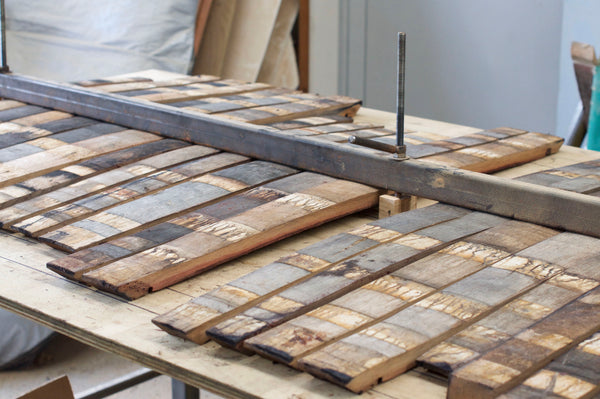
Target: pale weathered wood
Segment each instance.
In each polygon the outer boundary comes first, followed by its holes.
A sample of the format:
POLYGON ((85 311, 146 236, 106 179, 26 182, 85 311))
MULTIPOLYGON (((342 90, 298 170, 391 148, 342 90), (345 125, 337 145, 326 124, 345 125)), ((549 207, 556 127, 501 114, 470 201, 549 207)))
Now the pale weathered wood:
POLYGON ((137 145, 159 140, 160 136, 135 130, 125 130, 119 126, 102 124, 56 134, 56 138, 44 137, 0 150, 0 188, 77 163, 90 158, 137 145), (99 128, 93 130, 93 126, 107 126, 109 129, 99 128))
POLYGON ((204 39, 201 43, 193 68, 193 73, 198 74, 202 73, 221 76, 223 64, 226 54, 228 41, 237 4, 237 0, 213 0, 212 5, 204 34, 204 39))
POLYGON ((398 195, 400 196, 390 195, 386 194, 379 197, 379 212, 378 217, 383 218, 391 216, 400 213, 415 209, 416 207, 416 202, 417 198, 415 196, 407 195, 398 195))
POLYGON ((248 81, 256 81, 272 35, 282 2, 282 0, 257 0, 250 2, 237 0, 235 12, 231 25, 231 29, 221 75, 226 78, 233 78, 248 81))
POLYGON ((170 333, 200 343, 205 343, 208 339, 206 335, 207 329, 257 304, 262 301, 347 259, 383 243, 391 241, 419 229, 465 215, 466 211, 446 205, 435 205, 425 210, 397 216, 384 222, 374 222, 299 250, 249 274, 213 290, 153 320, 153 322, 170 333))
MULTIPOLYGON (((277 78, 281 75, 283 70, 279 68, 292 67, 292 65, 287 65, 282 62, 285 57, 289 55, 290 34, 297 17, 299 9, 299 0, 282 0, 266 50, 256 78, 257 81, 273 84, 279 83, 277 78)), ((297 66, 294 69, 297 75, 297 66)), ((293 44, 291 48, 293 53, 293 44)))
POLYGON ((230 153, 221 153, 167 168, 123 185, 114 186, 107 190, 102 191, 92 196, 70 203, 10 225, 9 229, 20 232, 26 235, 36 237, 66 225, 122 204, 181 183, 201 175, 244 162, 249 161, 249 158, 230 153))
POLYGON ((86 248, 142 229, 189 212, 240 191, 246 190, 271 180, 297 173, 294 169, 283 166, 262 161, 253 161, 201 176, 158 192, 112 208, 40 236, 40 240, 52 245, 70 252, 86 248))
POLYGON ((179 140, 167 139, 162 139, 102 155, 61 169, 8 186, 0 188, 0 208, 7 207, 35 196, 39 196, 48 192, 110 170, 165 152, 191 145, 179 140))
POLYGON ((274 127, 280 130, 300 129, 300 128, 320 126, 329 125, 340 123, 352 123, 352 118, 344 116, 338 115, 326 115, 328 116, 323 116, 300 118, 273 123, 267 125, 274 127))
POLYGON ((420 230, 379 246, 346 260, 332 268, 320 272, 306 280, 262 301, 246 311, 207 330, 207 336, 223 345, 241 349, 244 340, 318 307, 382 276, 394 271, 443 248, 462 238, 501 223, 505 219, 481 213, 471 213, 463 217, 420 230))
POLYGON ((162 245, 83 274, 82 280, 107 290, 132 298, 160 289, 194 275, 240 255, 326 221, 372 206, 378 194, 376 189, 345 181, 322 177, 309 173, 302 174, 278 180, 245 194, 245 199, 252 201, 263 197, 269 201, 227 218, 227 213, 199 221, 195 214, 190 217, 187 224, 199 226, 193 232, 162 245), (204 242, 203 246, 198 246, 197 242, 204 242), (286 190, 293 190, 288 194, 286 190))
POLYGON ((508 221, 500 225, 469 237, 438 252, 376 280, 302 316, 298 317, 248 340, 244 344, 245 348, 287 364, 295 366, 299 359, 355 332, 371 326, 423 298, 441 290, 451 284, 523 249, 559 233, 539 226, 513 221, 508 221))
POLYGON ((116 93, 155 89, 189 85, 195 83, 202 83, 215 81, 219 79, 218 77, 210 75, 204 75, 192 76, 181 74, 175 74, 171 73, 167 76, 162 77, 160 73, 157 74, 159 75, 147 80, 133 80, 126 82, 121 82, 117 80, 113 83, 110 83, 92 88, 93 90, 110 93, 116 93))
POLYGON ((522 399, 526 398, 535 399, 551 398, 580 399, 592 398, 600 392, 600 333, 596 333, 557 359, 553 361, 543 369, 531 376, 520 385, 499 397, 503 399, 522 399))
POLYGON ((13 224, 27 218, 76 200, 96 193, 107 188, 150 174, 162 168, 188 161, 192 159, 217 152, 217 150, 201 146, 188 146, 163 153, 142 160, 138 162, 107 171, 82 180, 80 179, 76 182, 25 201, 17 203, 7 208, 0 210, 0 222, 3 226, 13 224))
POLYGON ((600 191, 600 160, 594 160, 566 166, 559 168, 551 169, 519 177, 518 180, 566 190, 588 194, 593 194, 600 191))
POLYGON ((300 83, 299 68, 295 50, 294 41, 291 34, 284 39, 283 48, 283 53, 278 61, 279 63, 276 67, 276 73, 267 81, 274 86, 295 89, 299 89, 305 91, 309 89, 300 87, 300 83))
POLYGON ((198 0, 198 6, 196 16, 194 35, 193 53, 194 57, 197 55, 200 47, 206 26, 213 0, 198 0))
MULTIPOLYGON (((417 358, 424 352, 496 310, 525 292, 562 273, 570 264, 570 259, 553 257, 550 261, 546 260, 557 242, 566 237, 558 235, 497 262, 404 309, 392 316, 359 332, 346 337, 301 359, 298 364, 302 369, 341 385, 355 392, 362 391, 378 382, 387 380, 413 367, 417 358)), ((578 237, 572 233, 568 238, 578 237)))

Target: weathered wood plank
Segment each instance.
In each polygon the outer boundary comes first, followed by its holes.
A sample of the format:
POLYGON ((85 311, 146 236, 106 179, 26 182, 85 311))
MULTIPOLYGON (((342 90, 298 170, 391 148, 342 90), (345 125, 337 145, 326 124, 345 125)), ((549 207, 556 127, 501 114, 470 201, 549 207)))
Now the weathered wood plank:
POLYGON ((58 248, 71 252, 102 243, 114 238, 131 233, 191 211, 242 190, 246 190, 270 180, 285 177, 298 171, 284 166, 262 161, 254 161, 249 163, 236 166, 201 176, 158 192, 118 206, 63 227, 47 234, 40 236, 40 240, 58 248), (152 212, 147 211, 152 208, 152 212))
POLYGON ((120 82, 110 83, 93 87, 94 90, 110 93, 118 93, 139 90, 143 90, 166 87, 177 86, 182 86, 194 83, 201 83, 215 81, 219 79, 218 77, 209 75, 188 76, 183 74, 174 79, 158 80, 141 80, 137 81, 133 80, 129 82, 120 82))
POLYGON ((557 399, 582 399, 591 398, 600 392, 600 333, 596 333, 557 359, 553 361, 547 366, 530 377, 520 385, 499 397, 503 399, 542 399, 546 398, 557 399))
POLYGON ((66 225, 91 216, 105 210, 181 183, 204 174, 245 162, 249 161, 249 158, 231 153, 221 153, 167 168, 123 185, 114 186, 110 189, 102 191, 94 195, 68 204, 10 225, 9 229, 20 232, 26 235, 36 237, 66 225))
POLYGON ((316 308, 349 292, 443 248, 462 238, 502 223, 505 219, 481 213, 472 213, 457 219, 411 233, 362 253, 317 274, 261 302, 249 309, 207 330, 207 336, 223 345, 238 349, 242 348, 243 341, 264 331, 316 308))
POLYGON ((448 375, 462 366, 510 339, 526 328, 598 285, 599 274, 594 269, 595 256, 600 256, 599 241, 590 237, 562 234, 537 249, 532 248, 529 253, 525 250, 523 254, 550 262, 562 264, 567 271, 551 279, 504 306, 495 312, 448 339, 419 357, 418 364, 441 373, 448 375), (544 249, 555 256, 543 254, 544 249))
POLYGON ((600 191, 600 160, 594 160, 572 165, 547 170, 519 177, 517 180, 543 185, 550 187, 562 189, 587 194, 593 194, 600 191))
POLYGON ((309 127, 322 126, 335 124, 342 123, 352 123, 352 118, 346 116, 336 115, 328 115, 326 116, 322 116, 301 118, 297 118, 289 120, 267 124, 265 125, 281 130, 299 129, 309 127))
POLYGON ((100 79, 94 79, 82 81, 78 81, 74 83, 80 86, 85 87, 94 87, 108 85, 127 83, 138 82, 152 82, 152 79, 144 77, 126 77, 124 78, 100 79))
POLYGON ((274 88, 272 89, 262 90, 234 95, 230 95, 222 97, 210 97, 203 99, 170 103, 173 106, 207 114, 212 114, 268 105, 273 105, 300 100, 292 94, 296 93, 289 89, 274 88))
POLYGON ((565 306, 518 334, 515 338, 511 339, 480 357, 455 371, 451 376, 448 394, 448 398, 461 398, 468 397, 491 398, 503 393, 525 381, 528 377, 549 363, 552 359, 561 355, 593 333, 600 329, 600 287, 597 287, 581 297, 565 306))
POLYGON ((329 344, 388 317, 417 301, 438 291, 457 281, 523 249, 546 239, 558 232, 538 226, 514 221, 508 221, 500 225, 472 236, 376 280, 304 315, 296 318, 245 341, 244 348, 295 367, 297 360, 329 344))
POLYGON ((100 124, 56 134, 55 137, 44 137, 0 150, 0 188, 71 165, 93 157, 141 144, 159 140, 162 138, 154 134, 133 130, 124 130, 119 126, 100 124))
MULTIPOLYGON (((91 195, 108 188, 153 173, 162 168, 188 161, 192 159, 217 152, 217 150, 201 146, 189 146, 162 153, 142 160, 138 162, 100 173, 76 182, 25 201, 17 203, 7 208, 0 210, 0 222, 2 226, 16 223, 24 219, 91 195)), ((100 160, 100 166, 104 166, 104 161, 112 161, 112 158, 100 160)), ((67 169, 67 174, 77 170, 80 168, 67 169)), ((42 180, 42 184, 48 184, 52 182, 42 180)))
POLYGON ((309 100, 302 100, 294 102, 281 104, 274 106, 265 106, 242 110, 220 113, 218 117, 244 122, 256 124, 270 124, 290 119, 295 119, 310 116, 316 116, 330 114, 338 114, 351 117, 355 115, 362 103, 362 101, 342 96, 330 96, 328 97, 319 97, 309 100))
POLYGON ((13 100, 7 99, 0 99, 0 111, 6 110, 26 105, 25 103, 13 100))
POLYGON ((189 234, 160 246, 84 274, 81 280, 130 298, 134 298, 177 282, 255 249, 335 218, 372 206, 376 200, 378 193, 376 189, 341 180, 330 180, 323 183, 311 173, 304 173, 295 178, 282 179, 249 192, 248 196, 268 197, 270 201, 233 216, 221 219, 215 218, 189 234), (281 189, 289 189, 299 183, 298 191, 294 190, 289 194, 281 189), (198 246, 197 242, 203 242, 204 246, 198 246))
POLYGON ((34 105, 24 104, 16 107, 9 107, 5 109, 0 110, 0 121, 3 122, 11 121, 17 119, 23 118, 37 114, 47 112, 52 110, 50 109, 34 105))
MULTIPOLYGON (((273 263, 220 287, 154 319, 153 322, 168 332, 200 344, 208 341, 205 330, 257 304, 261 301, 275 295, 289 287, 323 271, 342 261, 383 243, 391 241, 419 229, 465 215, 468 211, 450 206, 439 204, 431 206, 426 209, 398 215, 385 221, 377 221, 342 234, 337 235, 312 245, 282 258, 273 263)), ((79 262, 88 262, 88 256, 79 262)))
POLYGON ((125 91, 119 92, 118 94, 137 99, 145 100, 160 103, 168 103, 194 100, 209 97, 222 96, 268 89, 272 87, 263 83, 245 83, 235 80, 226 79, 212 82, 194 83, 186 85, 163 87, 157 87, 148 89, 125 91))
POLYGON ((9 122, 0 123, 0 149, 18 144, 41 137, 48 136, 52 134, 84 127, 97 123, 97 122, 87 118, 77 117, 63 117, 68 114, 56 111, 51 111, 40 114, 33 115, 36 117, 42 116, 49 117, 44 119, 38 118, 32 120, 28 117, 9 122), (57 116, 63 118, 55 119, 57 116))
POLYGON ((23 201, 35 196, 39 196, 48 192, 77 182, 85 178, 93 176, 155 155, 191 145, 180 140, 168 139, 162 139, 128 148, 103 155, 36 177, 8 186, 0 188, 0 209, 13 205, 18 202, 23 201))
POLYGON ((561 274, 569 263, 565 259, 555 264, 532 256, 534 254, 551 252, 554 243, 564 238, 562 233, 497 262, 423 299, 388 318, 323 348, 299 360, 298 366, 314 375, 324 378, 355 392, 360 392, 380 381, 385 381, 413 367, 417 358, 426 351, 552 277, 561 274))

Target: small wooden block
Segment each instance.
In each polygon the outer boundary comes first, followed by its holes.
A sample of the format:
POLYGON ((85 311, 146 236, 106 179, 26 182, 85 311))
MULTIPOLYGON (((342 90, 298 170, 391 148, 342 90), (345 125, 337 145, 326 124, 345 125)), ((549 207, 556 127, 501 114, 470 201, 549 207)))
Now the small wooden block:
POLYGON ((416 196, 406 195, 395 196, 386 194, 379 197, 379 219, 394 215, 399 213, 408 211, 416 208, 416 196))

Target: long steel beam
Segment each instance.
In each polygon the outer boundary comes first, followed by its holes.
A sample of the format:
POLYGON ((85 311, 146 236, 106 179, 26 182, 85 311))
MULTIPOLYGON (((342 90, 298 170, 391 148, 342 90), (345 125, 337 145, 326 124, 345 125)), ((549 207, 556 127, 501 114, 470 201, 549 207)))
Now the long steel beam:
POLYGON ((140 101, 116 95, 95 92, 72 85, 55 83, 13 74, 1 74, 0 79, 0 96, 60 110, 192 142, 329 175, 460 206, 548 226, 600 237, 600 198, 545 187, 447 167, 442 167, 418 160, 397 161, 390 155, 363 147, 322 142, 308 137, 287 136, 272 128, 225 120, 154 103, 140 101))

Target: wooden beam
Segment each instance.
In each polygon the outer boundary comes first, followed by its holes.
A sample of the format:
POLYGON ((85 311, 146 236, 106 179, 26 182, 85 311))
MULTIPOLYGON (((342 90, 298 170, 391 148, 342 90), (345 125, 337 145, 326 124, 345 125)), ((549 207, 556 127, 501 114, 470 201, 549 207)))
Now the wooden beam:
POLYGON ((152 104, 103 93, 94 93, 84 89, 11 74, 0 75, 0 96, 47 106, 68 112, 115 122, 142 130, 157 132, 163 135, 187 140, 242 154, 285 164, 395 191, 419 196, 548 226, 600 237, 600 199, 593 197, 451 168, 436 166, 430 163, 416 160, 397 161, 391 156, 372 150, 355 146, 340 146, 305 137, 291 137, 282 135, 280 130, 220 119, 173 108, 162 104, 152 104))

